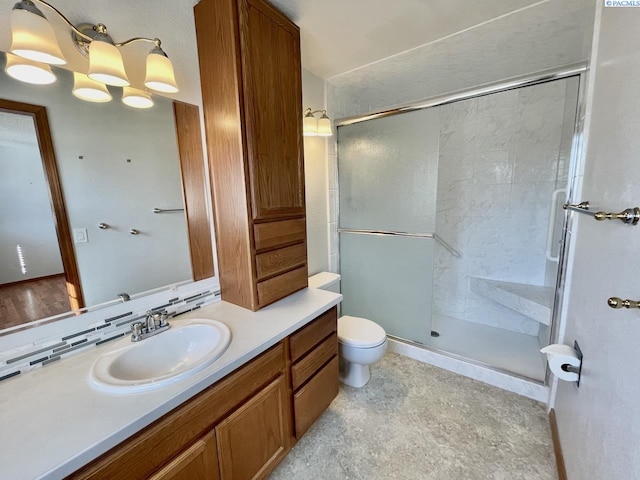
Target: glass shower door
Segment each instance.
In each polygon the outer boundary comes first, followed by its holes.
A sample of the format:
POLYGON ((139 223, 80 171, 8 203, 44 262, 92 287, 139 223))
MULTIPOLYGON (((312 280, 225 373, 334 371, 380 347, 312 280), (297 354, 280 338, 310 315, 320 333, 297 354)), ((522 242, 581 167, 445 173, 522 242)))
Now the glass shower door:
POLYGON ((340 254, 343 300, 342 314, 368 318, 379 324, 391 335, 428 345, 430 340, 433 281, 434 234, 436 211, 439 123, 437 109, 430 109, 339 127, 338 132, 339 154, 340 210, 340 254))

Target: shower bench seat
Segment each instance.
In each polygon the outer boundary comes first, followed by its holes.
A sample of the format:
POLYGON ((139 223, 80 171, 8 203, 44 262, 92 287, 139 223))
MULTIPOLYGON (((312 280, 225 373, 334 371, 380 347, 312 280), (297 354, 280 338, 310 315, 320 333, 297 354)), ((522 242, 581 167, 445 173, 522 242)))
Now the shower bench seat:
POLYGON ((470 286, 472 291, 530 318, 546 326, 550 326, 554 295, 554 289, 549 287, 527 284, 509 282, 482 278, 472 277, 470 280, 470 286))

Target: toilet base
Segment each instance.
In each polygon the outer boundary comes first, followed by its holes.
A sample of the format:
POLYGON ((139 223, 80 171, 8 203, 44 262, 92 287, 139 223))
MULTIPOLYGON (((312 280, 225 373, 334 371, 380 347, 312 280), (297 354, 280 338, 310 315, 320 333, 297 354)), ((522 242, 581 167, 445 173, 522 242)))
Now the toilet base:
POLYGON ((340 367, 339 370, 339 378, 340 382, 351 387, 360 388, 367 384, 370 379, 370 370, 369 365, 365 365, 347 361, 340 357, 339 362, 340 367))

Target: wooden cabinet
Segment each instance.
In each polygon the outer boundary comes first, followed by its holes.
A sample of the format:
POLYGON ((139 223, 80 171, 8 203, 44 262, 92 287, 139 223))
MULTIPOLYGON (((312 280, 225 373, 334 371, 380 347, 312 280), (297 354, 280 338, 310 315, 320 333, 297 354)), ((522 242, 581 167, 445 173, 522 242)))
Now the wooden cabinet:
POLYGON ((282 341, 89 464, 68 477, 72 479, 117 480, 139 479, 162 480, 190 480, 194 479, 227 480, 261 479, 267 477, 289 452, 296 440, 302 436, 338 393, 337 327, 337 308, 334 307, 282 341))
MULTIPOLYGON (((211 468, 212 472, 206 476, 192 476, 191 478, 218 478, 218 465, 209 458, 212 451, 217 459, 216 444, 226 452, 226 440, 214 439, 216 426, 225 425, 225 419, 235 411, 246 411, 250 417, 258 408, 269 409, 269 415, 276 415, 281 428, 291 437, 291 401, 274 402, 271 395, 282 382, 281 377, 288 377, 289 365, 286 342, 281 342, 247 364, 213 385, 146 428, 69 477, 75 479, 124 480, 154 478, 166 478, 158 475, 170 475, 172 471, 177 475, 183 468, 186 473, 201 468, 211 468)), ((261 472, 266 476, 278 463, 273 459, 262 467, 261 472)), ((258 441, 253 444, 268 451, 273 450, 269 442, 258 441)), ((278 461, 289 451, 290 442, 284 442, 283 451, 279 451, 278 461)), ((242 425, 243 419, 236 419, 234 425, 242 425)), ((229 468, 229 461, 225 458, 225 468, 229 468)), ((264 454, 256 454, 258 458, 264 458, 264 454)), ((222 435, 230 430, 222 429, 222 435)))
POLYGON ((215 442, 215 434, 212 432, 203 437, 155 474, 149 477, 149 480, 188 480, 201 479, 218 480, 218 461, 215 442))
POLYGON ((264 0, 203 0, 195 6, 195 15, 208 155, 215 208, 215 226, 222 299, 255 311, 307 286, 306 238, 302 136, 302 103, 299 28, 264 0), (277 258, 277 268, 264 268, 267 263, 277 258))
POLYGON ((290 438, 289 423, 285 417, 287 408, 288 399, 285 375, 280 376, 215 428, 218 441, 218 450, 220 469, 220 479, 225 480, 239 480, 264 478, 284 457, 290 449, 290 438))
POLYGON ((290 336, 290 347, 292 386, 294 393, 293 401, 295 434, 296 440, 300 438, 320 415, 324 412, 339 392, 339 375, 337 329, 337 307, 334 307, 309 324, 290 336))

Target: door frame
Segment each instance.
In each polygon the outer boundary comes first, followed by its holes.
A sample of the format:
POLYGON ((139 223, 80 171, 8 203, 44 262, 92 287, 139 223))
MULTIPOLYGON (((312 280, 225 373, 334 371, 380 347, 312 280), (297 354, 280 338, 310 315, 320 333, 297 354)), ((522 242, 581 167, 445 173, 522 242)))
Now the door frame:
POLYGON ((34 121, 42 164, 47 181, 50 204, 59 245, 71 310, 77 310, 84 307, 84 301, 77 264, 75 252, 73 245, 66 206, 64 200, 50 127, 46 107, 3 99, 0 99, 0 111, 4 112, 30 116, 34 121))

